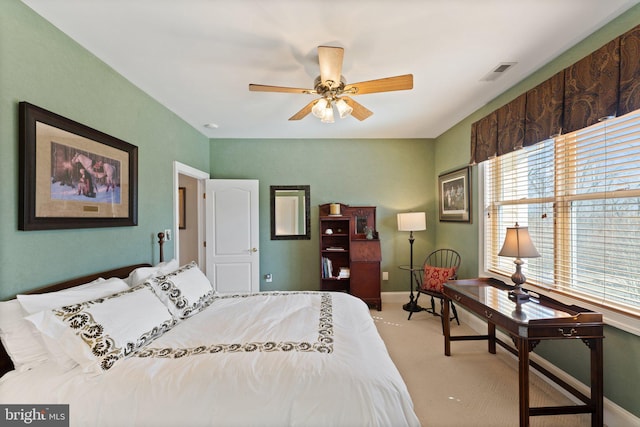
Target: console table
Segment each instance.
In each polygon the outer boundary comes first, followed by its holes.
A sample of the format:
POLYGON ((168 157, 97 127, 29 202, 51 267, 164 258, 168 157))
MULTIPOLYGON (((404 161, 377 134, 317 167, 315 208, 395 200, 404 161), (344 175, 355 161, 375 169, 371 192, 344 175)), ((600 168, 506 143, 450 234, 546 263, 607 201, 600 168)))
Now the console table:
MULTIPOLYGON (((519 386, 519 418, 521 427, 529 426, 529 416, 590 413, 593 427, 601 427, 603 423, 603 325, 602 315, 574 305, 569 306, 553 299, 530 292, 531 299, 519 306, 508 298, 508 293, 513 287, 491 277, 465 280, 453 280, 445 283, 443 292, 446 298, 476 314, 488 322, 487 335, 451 336, 449 322, 444 322, 444 335, 445 355, 450 356, 451 341, 472 340, 488 340, 488 352, 496 354, 496 343, 518 356, 519 386), (554 340, 556 339, 581 339, 590 351, 590 377, 591 387, 590 396, 585 395, 543 367, 529 359, 529 353, 542 340, 554 340), (583 404, 576 405, 545 407, 530 407, 529 394, 529 366, 532 366, 583 402, 583 404), (515 348, 496 337, 496 326, 507 333, 513 341, 515 348)), ((444 303, 443 318, 449 317, 449 304, 444 303)))

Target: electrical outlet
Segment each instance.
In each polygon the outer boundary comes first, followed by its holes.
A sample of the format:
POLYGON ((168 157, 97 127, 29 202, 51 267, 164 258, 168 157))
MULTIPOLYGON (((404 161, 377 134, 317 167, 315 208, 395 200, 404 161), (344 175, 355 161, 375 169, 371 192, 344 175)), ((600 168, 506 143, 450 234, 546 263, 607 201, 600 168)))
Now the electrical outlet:
POLYGON ((271 283, 272 281, 272 274, 270 273, 268 273, 264 275, 265 280, 267 283, 271 283))
POLYGON ((169 229, 165 229, 164 232, 166 241, 170 241, 171 239, 171 230, 169 229))
POLYGON ((385 281, 389 280, 389 277, 388 272, 384 271, 386 272, 382 272, 382 280, 385 281))

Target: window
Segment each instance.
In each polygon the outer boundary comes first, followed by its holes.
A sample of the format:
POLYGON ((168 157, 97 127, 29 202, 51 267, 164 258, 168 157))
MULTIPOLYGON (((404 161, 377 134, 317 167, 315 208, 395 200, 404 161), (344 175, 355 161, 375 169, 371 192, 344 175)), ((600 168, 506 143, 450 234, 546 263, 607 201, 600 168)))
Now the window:
POLYGON ((609 119, 585 129, 557 137, 485 162, 484 190, 485 218, 484 222, 485 266, 488 271, 509 276, 515 271, 513 259, 497 256, 505 236, 506 228, 518 222, 520 226, 527 226, 541 258, 525 259, 523 271, 529 282, 617 310, 638 315, 640 311, 640 109, 621 117, 609 119))

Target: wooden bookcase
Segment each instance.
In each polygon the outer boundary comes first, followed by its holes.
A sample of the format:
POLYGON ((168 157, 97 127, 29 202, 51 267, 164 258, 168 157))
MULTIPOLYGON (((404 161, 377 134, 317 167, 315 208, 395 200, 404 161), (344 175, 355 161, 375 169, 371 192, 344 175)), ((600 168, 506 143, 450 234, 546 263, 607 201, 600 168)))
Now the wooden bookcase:
POLYGON ((375 207, 353 207, 340 203, 340 215, 330 215, 330 204, 319 205, 320 237, 320 257, 321 269, 320 290, 347 292, 362 299, 367 304, 372 305, 381 311, 380 280, 380 267, 381 255, 380 242, 377 232, 373 232, 373 238, 367 238, 365 226, 375 231, 375 207))

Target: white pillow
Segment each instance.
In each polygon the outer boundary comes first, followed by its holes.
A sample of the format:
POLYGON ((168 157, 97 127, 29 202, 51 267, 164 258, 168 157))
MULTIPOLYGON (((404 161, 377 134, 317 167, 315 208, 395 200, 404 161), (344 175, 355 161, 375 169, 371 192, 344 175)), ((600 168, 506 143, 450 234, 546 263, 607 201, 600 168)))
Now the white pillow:
POLYGON ((0 339, 5 349, 13 362, 15 370, 20 371, 24 371, 30 369, 47 360, 49 356, 39 333, 30 322, 26 321, 24 318, 27 314, 23 309, 17 299, 0 302, 0 339))
MULTIPOLYGON (((62 306, 75 304, 94 299, 111 295, 121 291, 129 289, 128 285, 122 279, 114 277, 107 280, 100 278, 89 283, 75 287, 59 291, 40 294, 17 295, 17 299, 25 312, 28 314, 33 314, 58 307, 62 306)), ((38 338, 44 348, 45 353, 61 367, 65 371, 71 369, 78 363, 66 354, 57 343, 48 336, 45 335, 38 338)), ((24 320, 32 334, 40 335, 37 329, 30 323, 24 320)))
POLYGON ((106 280, 102 278, 97 279, 89 283, 81 285, 71 288, 49 293, 17 295, 16 297, 26 312, 30 314, 66 305, 74 304, 110 295, 128 289, 127 283, 122 279, 114 277, 106 280))
POLYGON ((130 287, 134 287, 155 276, 169 273, 179 268, 179 264, 176 259, 172 259, 172 260, 165 262, 160 263, 155 266, 151 267, 140 267, 132 271, 126 280, 130 287))
POLYGON ((157 276, 146 281, 154 288, 159 298, 168 308, 171 313, 178 319, 185 319, 199 312, 206 307, 210 305, 215 293, 211 284, 207 278, 198 267, 195 262, 192 262, 168 274, 157 276))
POLYGON ((177 322, 147 283, 109 296, 93 300, 43 311, 27 317, 37 327, 40 332, 50 338, 83 368, 84 372, 100 373, 109 369, 118 361, 129 356, 173 327, 177 322))

